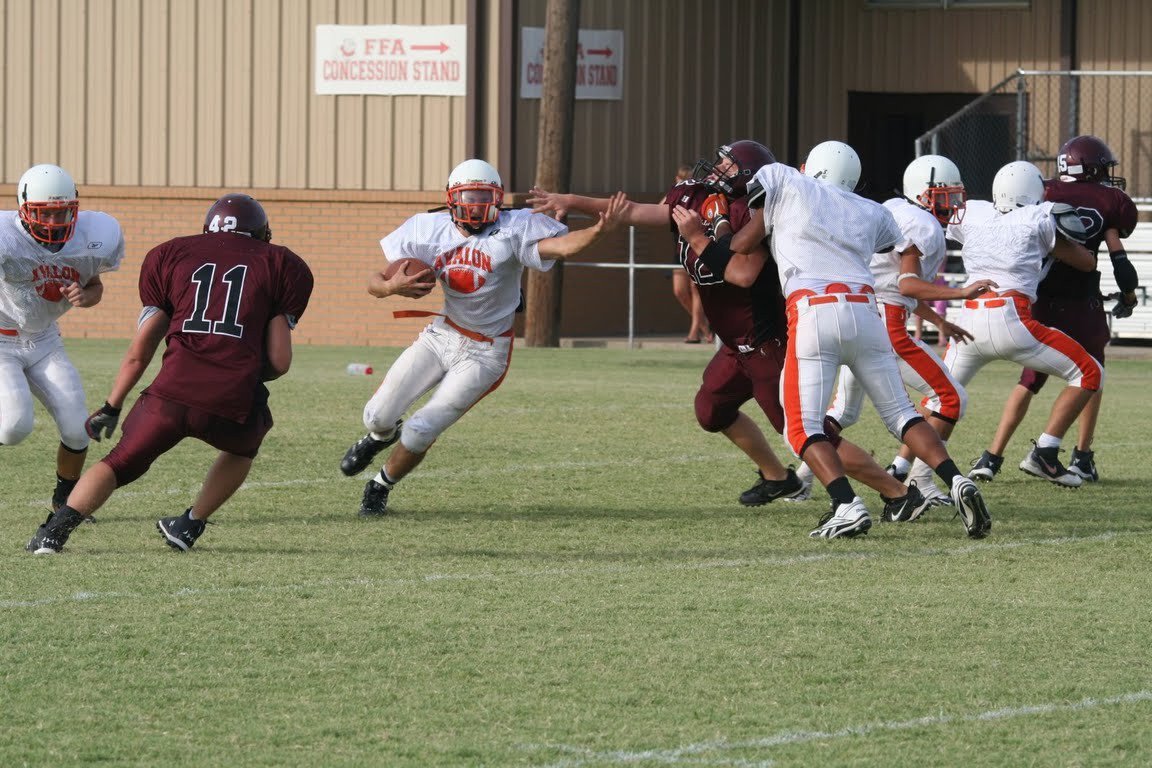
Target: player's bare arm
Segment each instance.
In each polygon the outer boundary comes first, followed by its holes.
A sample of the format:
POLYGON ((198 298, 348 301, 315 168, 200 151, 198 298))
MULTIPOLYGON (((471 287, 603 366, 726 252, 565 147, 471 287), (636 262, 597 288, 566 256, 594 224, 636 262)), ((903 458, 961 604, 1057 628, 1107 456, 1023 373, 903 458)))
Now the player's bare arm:
POLYGON ((913 314, 917 315, 935 326, 943 337, 958 343, 966 343, 975 338, 967 330, 943 318, 921 299, 913 310, 913 314))
POLYGON ((138 328, 122 361, 113 386, 106 400, 108 404, 115 408, 122 408, 127 396, 140 380, 151 362, 158 347, 165 336, 170 323, 170 316, 161 310, 154 308, 145 308, 138 328))
MULTIPOLYGON (((532 208, 533 212, 552 215, 556 218, 563 218, 570 210, 590 215, 597 215, 608 210, 613 197, 604 198, 549 192, 538 187, 533 187, 526 201, 532 208)), ((620 223, 628 225, 658 227, 665 226, 669 220, 669 206, 663 203, 641 203, 628 200, 620 215, 620 223)))
POLYGON ((766 232, 764 219, 759 210, 753 210, 749 221, 733 237, 729 247, 735 253, 748 254, 753 253, 766 236, 766 232))
POLYGON ((277 379, 287 373, 291 365, 292 359, 292 350, 291 331, 287 318, 283 315, 278 315, 270 320, 266 331, 265 346, 265 363, 261 376, 262 381, 269 381, 277 379))
POLYGON ((608 207, 599 214, 599 220, 590 227, 581 230, 573 231, 561 236, 549 238, 539 241, 538 248, 541 257, 549 259, 564 259, 582 251, 606 233, 614 229, 621 223, 623 212, 630 204, 623 192, 619 192, 608 199, 608 207))
POLYGON ((1062 236, 1058 236, 1051 254, 1054 258, 1068 265, 1074 269, 1085 272, 1093 272, 1096 268, 1096 257, 1081 244, 1068 239, 1062 236))
MULTIPOLYGON (((998 283, 989 279, 982 279, 963 287, 941 286, 924 280, 919 277, 919 271, 922 254, 916 246, 912 246, 901 253, 901 273, 898 278, 898 289, 902 295, 925 301, 964 299, 973 299, 998 287, 998 283)), ((938 327, 939 322, 928 320, 938 327)))
POLYGON ((376 273, 369 279, 368 292, 376 298, 384 298, 394 295, 404 296, 410 298, 421 298, 427 295, 435 286, 435 278, 430 268, 412 275, 406 275, 402 270, 397 272, 390 280, 384 277, 386 268, 376 273))
MULTIPOLYGON (((750 287, 757 279, 767 260, 767 251, 760 245, 751 253, 733 253, 724 268, 723 280, 728 283, 742 287, 750 287)), ((721 247, 726 247, 721 239, 715 241, 707 235, 703 221, 697 213, 678 205, 672 211, 672 217, 676 223, 681 236, 698 257, 704 254, 705 250, 715 242, 721 247)))
POLYGON ((101 301, 104 288, 99 276, 94 276, 84 287, 75 282, 72 283, 64 289, 63 294, 72 306, 83 308, 92 307, 101 301))

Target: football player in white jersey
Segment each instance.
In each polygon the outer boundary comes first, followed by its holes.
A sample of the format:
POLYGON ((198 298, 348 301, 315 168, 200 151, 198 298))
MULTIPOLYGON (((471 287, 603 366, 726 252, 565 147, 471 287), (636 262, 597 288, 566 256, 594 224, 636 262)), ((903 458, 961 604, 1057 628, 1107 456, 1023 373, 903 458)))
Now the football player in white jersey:
POLYGON ((33 395, 41 401, 55 422, 61 439, 56 460, 57 483, 51 499, 53 511, 64 504, 82 471, 91 437, 85 429, 88 415, 81 378, 65 352, 56 320, 73 307, 92 307, 100 301, 104 290, 99 274, 118 269, 124 253, 124 241, 118 221, 103 212, 79 210, 78 191, 70 175, 57 165, 39 164, 27 170, 16 185, 17 210, 0 213, 0 445, 17 445, 32 432, 34 418, 33 395))
POLYGON ((396 444, 379 473, 366 484, 359 512, 366 517, 385 513, 390 490, 422 461, 435 439, 503 381, 511 358, 514 315, 520 300, 521 275, 525 267, 547 272, 555 261, 578 253, 616 225, 627 198, 619 193, 593 226, 572 232, 554 218, 526 210, 501 210, 504 188, 496 168, 479 159, 468 160, 455 167, 447 181, 447 210, 417 214, 380 241, 387 262, 413 257, 428 267, 411 275, 402 270, 387 279, 383 270, 371 278, 368 291, 378 298, 396 295, 418 298, 430 292, 438 280, 445 296, 441 313, 405 312, 398 316, 429 315, 435 317, 411 346, 399 356, 364 409, 363 418, 368 433, 348 449, 341 463, 341 471, 349 477, 363 471, 382 450, 396 444), (420 396, 434 389, 430 399, 404 421, 403 415, 420 396))
POLYGON ((764 210, 734 236, 732 250, 749 254, 771 232, 770 244, 787 304, 789 336, 781 388, 785 414, 785 436, 796 455, 808 463, 832 497, 832 508, 809 535, 824 538, 848 537, 866 533, 871 526, 870 514, 852 488, 825 429, 825 414, 841 364, 850 367, 891 433, 909 445, 948 484, 969 536, 980 539, 990 533, 991 519, 976 484, 960 473, 934 429, 918 414, 908 398, 887 332, 876 310, 874 280, 869 264, 873 253, 889 251, 904 238, 890 211, 853 193, 860 176, 860 161, 852 147, 830 140, 813 148, 800 172, 781 164, 766 165, 755 174, 749 205, 764 210))
MULTIPOLYGON (((964 412, 968 395, 929 347, 907 333, 907 318, 912 312, 939 327, 941 335, 962 343, 971 335, 940 317, 926 302, 938 300, 972 299, 998 286, 993 280, 976 280, 959 289, 935 284, 934 279, 946 260, 945 226, 961 221, 967 200, 959 170, 950 159, 937 155, 923 155, 910 163, 903 174, 903 197, 895 197, 883 203, 897 221, 902 237, 893 250, 873 254, 870 267, 875 279, 876 300, 886 325, 904 383, 922 394, 937 399, 939 408, 928 413, 927 419, 946 442, 964 412)), ((951 498, 934 484, 932 468, 918 459, 913 464, 911 450, 905 445, 888 470, 895 475, 916 483, 922 494, 934 504, 952 504, 951 498)), ((843 429, 858 421, 865 392, 850 369, 843 367, 835 401, 827 414, 843 429)))
MULTIPOLYGON (((960 323, 973 334, 973 342, 949 347, 944 362, 958 382, 966 385, 985 364, 998 359, 1011 360, 1033 370, 1061 377, 1069 384, 1055 401, 1045 431, 1035 441, 1035 447, 1020 464, 1021 470, 1065 487, 1080 487, 1081 477, 1065 469, 1057 457, 1064 434, 1103 381, 1103 366, 1069 335, 1033 320, 1030 308, 1037 295, 1037 285, 1052 264, 1049 256, 1087 274, 1095 269, 1095 256, 1079 243, 1087 234, 1078 212, 1068 204, 1044 202, 1044 184, 1040 169, 1022 160, 1001 167, 993 181, 993 202, 969 201, 963 221, 948 226, 948 237, 960 243, 970 285, 981 280, 994 280, 1000 288, 964 302, 960 323)), ((928 406, 936 409, 940 404, 933 399, 928 406)))

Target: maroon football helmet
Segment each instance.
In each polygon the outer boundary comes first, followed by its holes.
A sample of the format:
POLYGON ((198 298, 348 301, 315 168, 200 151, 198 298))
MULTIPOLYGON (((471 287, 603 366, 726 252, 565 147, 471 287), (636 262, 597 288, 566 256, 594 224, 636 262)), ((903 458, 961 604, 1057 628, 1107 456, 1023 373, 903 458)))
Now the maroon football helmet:
POLYGON ((694 169, 693 178, 701 182, 733 199, 742 198, 747 192, 747 184, 762 166, 776 162, 773 153, 764 145, 752 140, 740 140, 721 146, 717 151, 715 161, 699 160, 694 169))
POLYGON ((1081 135, 1067 141, 1060 149, 1057 160, 1058 172, 1063 176, 1071 177, 1079 181, 1102 183, 1121 189, 1125 188, 1126 182, 1124 178, 1112 175, 1111 170, 1118 162, 1111 150, 1104 141, 1093 135, 1081 135))
POLYGON ((203 233, 229 232, 247 235, 257 240, 270 241, 271 232, 267 216, 261 204, 251 196, 241 193, 229 193, 219 198, 209 209, 206 216, 203 229, 203 233))

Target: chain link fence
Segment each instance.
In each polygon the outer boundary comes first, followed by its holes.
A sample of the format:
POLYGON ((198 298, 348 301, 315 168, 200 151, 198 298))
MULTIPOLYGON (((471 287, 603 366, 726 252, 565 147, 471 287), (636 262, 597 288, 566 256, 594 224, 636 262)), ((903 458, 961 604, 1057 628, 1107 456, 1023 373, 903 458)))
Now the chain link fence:
POLYGON ((1027 160, 1037 165, 1047 178, 1056 175, 1055 162, 1060 146, 1071 137, 1083 134, 1095 134, 1107 143, 1120 162, 1116 174, 1128 178, 1127 192, 1136 202, 1152 202, 1152 71, 1039 71, 1019 70, 915 141, 915 154, 943 154, 958 164, 970 199, 990 199, 993 176, 1004 164, 1016 160, 1027 160))

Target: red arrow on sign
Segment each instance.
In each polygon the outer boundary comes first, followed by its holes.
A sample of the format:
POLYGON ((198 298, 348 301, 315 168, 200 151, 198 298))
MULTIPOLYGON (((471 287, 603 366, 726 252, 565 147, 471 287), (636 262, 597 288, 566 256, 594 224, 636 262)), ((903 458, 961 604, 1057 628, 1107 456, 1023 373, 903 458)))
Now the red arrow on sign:
POLYGON ((609 47, 604 49, 590 49, 586 52, 591 55, 598 55, 608 57, 612 56, 612 51, 609 47))
POLYGON ((449 46, 442 41, 436 45, 415 45, 409 46, 413 50, 437 50, 442 54, 449 49, 449 46))

